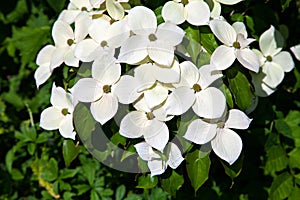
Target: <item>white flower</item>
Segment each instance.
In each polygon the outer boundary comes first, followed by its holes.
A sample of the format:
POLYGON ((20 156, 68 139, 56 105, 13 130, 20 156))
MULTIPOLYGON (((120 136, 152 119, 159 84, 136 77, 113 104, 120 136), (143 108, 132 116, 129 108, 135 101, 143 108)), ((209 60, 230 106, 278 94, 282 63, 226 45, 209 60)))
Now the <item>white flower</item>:
POLYGON ((211 65, 205 65, 198 69, 191 61, 186 61, 180 64, 181 74, 181 79, 179 83, 173 85, 177 88, 171 92, 167 100, 165 106, 168 114, 175 115, 180 115, 187 111, 191 107, 196 114, 201 117, 210 118, 218 118, 222 116, 226 107, 226 99, 223 93, 218 89, 214 87, 209 87, 213 82, 222 77, 222 73, 218 71, 211 65))
POLYGON ((72 95, 66 92, 63 88, 59 87, 57 87, 53 83, 50 103, 51 101, 52 106, 47 108, 41 113, 40 124, 41 127, 46 130, 54 130, 58 129, 61 135, 66 138, 70 138, 74 140, 76 134, 74 130, 73 123, 73 115, 74 105, 72 97, 72 95))
POLYGON ((221 118, 217 120, 197 119, 191 122, 184 137, 184 138, 197 144, 205 144, 209 142, 211 143, 211 146, 216 155, 230 164, 233 164, 238 158, 242 150, 242 141, 239 135, 230 129, 247 129, 249 126, 252 120, 247 117, 242 111, 235 109, 231 109, 226 115, 221 118))
POLYGON ((297 45, 293 46, 290 48, 290 49, 296 58, 296 59, 300 61, 300 44, 297 45))
POLYGON ((129 38, 130 32, 129 28, 128 28, 126 20, 122 20, 112 24, 104 19, 100 18, 92 21, 92 22, 88 29, 88 33, 91 38, 85 39, 77 44, 75 51, 75 56, 84 62, 90 62, 106 54, 108 56, 113 56, 116 48, 120 47, 127 38, 129 38))
POLYGON ((81 102, 91 102, 90 110, 95 120, 101 123, 102 125, 112 118, 116 113, 118 109, 118 99, 114 92, 113 88, 115 83, 119 80, 121 73, 121 68, 120 64, 116 64, 114 57, 103 56, 93 62, 92 67, 92 78, 82 78, 76 83, 72 89, 72 93, 75 99, 81 102))
POLYGON ((155 15, 153 11, 148 8, 141 6, 137 6, 130 10, 128 16, 128 23, 130 30, 135 34, 128 39, 127 39, 120 49, 120 53, 118 58, 119 62, 124 62, 130 64, 136 64, 144 60, 148 56, 155 62, 161 65, 169 66, 173 63, 175 46, 181 43, 182 40, 185 33, 182 29, 175 25, 170 23, 162 23, 157 28, 157 20, 155 15))
POLYGON ((205 1, 201 0, 189 0, 187 1, 176 0, 172 1, 168 1, 163 7, 162 10, 162 15, 163 19, 167 22, 170 22, 176 24, 181 24, 185 21, 188 21, 190 24, 198 26, 203 25, 207 25, 208 22, 210 17, 210 11, 209 7, 205 1), (183 3, 183 2, 187 2, 188 3, 183 3))
POLYGON ((121 3, 126 3, 130 0, 106 0, 106 8, 108 13, 113 19, 118 20, 122 19, 124 16, 124 9, 121 3))
POLYGON ((164 122, 169 119, 167 117, 163 117, 161 113, 163 113, 159 109, 155 110, 151 110, 147 105, 144 98, 141 98, 138 102, 134 104, 136 111, 132 111, 127 114, 121 121, 120 125, 120 129, 119 131, 121 135, 127 138, 138 138, 143 136, 145 140, 148 144, 154 148, 158 150, 162 152, 167 143, 169 139, 169 131, 168 127, 164 122))
POLYGON ((224 70, 228 68, 233 64, 236 59, 246 68, 257 73, 260 65, 258 57, 253 51, 249 49, 248 45, 256 39, 247 38, 248 36, 245 26, 242 22, 236 22, 231 26, 228 22, 221 20, 212 20, 209 24, 210 27, 215 36, 224 44, 216 48, 211 57, 211 63, 216 66, 220 70, 224 70))
POLYGON ((221 4, 228 5, 233 5, 238 3, 242 1, 243 0, 212 0, 213 4, 213 8, 211 12, 211 17, 213 18, 220 17, 221 11, 221 4))
POLYGON ((141 158, 143 160, 147 161, 147 163, 151 173, 151 177, 152 176, 158 175, 163 174, 169 165, 172 169, 176 169, 181 163, 184 159, 181 154, 181 152, 179 148, 178 148, 176 144, 169 142, 165 153, 163 154, 154 151, 150 145, 145 142, 142 142, 135 145, 134 146, 138 154, 141 158))
POLYGON ((55 47, 52 45, 46 45, 46 46, 42 48, 39 52, 37 56, 36 63, 39 66, 36 70, 34 76, 36 83, 37 88, 42 84, 46 82, 50 76, 51 76, 52 72, 50 69, 50 64, 52 55, 55 50, 55 47))
POLYGON ((266 97, 274 93, 276 89, 277 88, 272 88, 268 86, 268 85, 263 82, 264 77, 265 79, 265 74, 260 72, 261 73, 251 73, 252 81, 253 84, 255 89, 255 94, 260 97, 266 97))

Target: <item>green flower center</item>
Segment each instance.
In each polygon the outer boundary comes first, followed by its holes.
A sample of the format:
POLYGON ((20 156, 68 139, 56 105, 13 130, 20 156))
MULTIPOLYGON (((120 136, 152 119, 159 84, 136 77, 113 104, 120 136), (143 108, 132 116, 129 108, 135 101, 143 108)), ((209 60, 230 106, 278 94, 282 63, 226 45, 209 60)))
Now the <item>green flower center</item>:
POLYGON ((195 84, 194 83, 193 88, 195 92, 200 92, 201 90, 201 86, 199 84, 195 84))
POLYGON ((67 43, 70 47, 73 43, 74 45, 74 40, 72 39, 68 39, 67 42, 67 43))
POLYGON ((151 112, 147 112, 146 115, 148 120, 151 120, 155 118, 154 114, 151 112))
POLYGON ((82 11, 87 11, 87 8, 86 7, 82 7, 81 10, 82 11))
POLYGON ((69 114, 68 110, 69 109, 65 108, 61 110, 61 112, 65 117, 68 113, 69 114))
POLYGON ((157 39, 158 38, 154 35, 156 34, 150 34, 148 37, 150 41, 156 41, 157 39))
POLYGON ((111 86, 107 85, 104 85, 103 88, 103 92, 106 93, 110 93, 111 91, 111 86))
POLYGON ((224 128, 225 124, 225 122, 218 122, 217 125, 218 128, 224 128))
POLYGON ((106 47, 108 45, 107 41, 102 41, 100 45, 102 46, 100 47, 106 47))
POLYGON ((104 15, 102 14, 93 14, 92 17, 92 19, 97 19, 102 17, 104 15))
POLYGON ((187 5, 189 2, 189 0, 181 0, 182 4, 187 5))
POLYGON ((269 63, 270 62, 273 60, 271 56, 267 56, 266 59, 269 63))
POLYGON ((241 48, 240 43, 238 42, 234 42, 233 45, 234 48, 239 49, 241 48))

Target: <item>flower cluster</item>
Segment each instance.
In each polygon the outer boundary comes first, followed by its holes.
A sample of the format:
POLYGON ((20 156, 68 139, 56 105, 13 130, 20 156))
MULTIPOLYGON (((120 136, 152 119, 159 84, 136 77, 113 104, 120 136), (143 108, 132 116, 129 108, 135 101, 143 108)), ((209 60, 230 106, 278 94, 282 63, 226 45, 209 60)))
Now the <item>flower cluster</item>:
MULTIPOLYGON (((201 0, 185 0, 168 1, 162 8, 162 15, 164 22, 158 24, 156 14, 150 9, 143 6, 136 6, 131 9, 127 0, 70 0, 68 8, 62 12, 53 26, 52 31, 53 45, 48 45, 41 49, 36 60, 38 67, 35 73, 37 87, 46 82, 56 68, 65 65, 76 68, 85 63, 90 65, 91 74, 76 81, 73 87, 66 90, 53 84, 51 99, 52 106, 42 111, 40 123, 41 127, 47 130, 58 129, 63 137, 75 139, 76 134, 72 122, 74 108, 77 102, 90 103, 90 111, 95 120, 102 125, 113 119, 117 112, 120 104, 131 106, 130 110, 122 119, 119 126, 119 133, 126 138, 143 138, 143 142, 138 143, 134 146, 140 158, 147 162, 152 175, 162 174, 168 166, 176 169, 184 159, 180 147, 169 141, 170 131, 167 122, 182 115, 188 111, 192 111, 197 118, 190 123, 184 136, 186 140, 202 145, 210 144, 215 154, 230 164, 234 163, 238 158, 242 150, 242 141, 238 134, 231 129, 247 129, 251 121, 243 111, 236 109, 228 109, 225 96, 217 84, 223 77, 222 71, 231 67, 236 60, 251 73, 257 96, 266 96, 272 93, 284 78, 284 73, 292 70, 295 64, 289 52, 283 50, 283 40, 277 30, 272 26, 259 37, 259 50, 250 48, 250 44, 257 40, 248 37, 246 27, 242 22, 228 23, 221 15, 221 4, 234 5, 242 0, 213 0, 213 7, 209 7, 208 2, 201 0), (176 54, 176 50, 183 41, 186 33, 181 26, 182 22, 196 26, 208 26, 221 44, 213 51, 209 64, 198 66, 190 61, 184 61, 176 54)), ((299 45, 290 49, 299 60, 299 45)))

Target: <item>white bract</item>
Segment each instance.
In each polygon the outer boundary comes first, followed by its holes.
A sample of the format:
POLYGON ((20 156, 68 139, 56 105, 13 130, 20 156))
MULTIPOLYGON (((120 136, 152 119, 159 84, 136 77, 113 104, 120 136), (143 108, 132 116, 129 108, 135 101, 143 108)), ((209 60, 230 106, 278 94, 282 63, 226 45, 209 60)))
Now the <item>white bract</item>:
POLYGON ((216 155, 230 164, 233 164, 238 158, 242 150, 242 141, 239 135, 230 129, 247 129, 249 126, 252 119, 249 119, 242 111, 235 109, 231 109, 221 118, 217 120, 199 119, 193 120, 188 127, 187 131, 183 137, 188 140, 200 145, 210 142, 212 148, 216 155))
POLYGON ((58 87, 53 83, 51 96, 50 101, 52 105, 52 106, 45 109, 41 114, 40 121, 40 125, 43 129, 48 130, 54 130, 58 129, 61 135, 66 138, 70 138, 74 140, 76 134, 74 130, 73 123, 73 119, 74 103, 73 98, 71 94, 66 92, 63 88, 59 87, 58 87))
POLYGON ((115 58, 113 57, 104 56, 94 61, 92 65, 92 78, 82 78, 76 83, 72 89, 72 93, 75 99, 81 102, 91 102, 90 110, 95 120, 96 120, 102 124, 106 123, 109 120, 115 115, 118 109, 118 99, 114 92, 113 88, 115 83, 119 80, 121 73, 121 66, 115 62, 115 58))
POLYGON ((259 42, 259 46, 261 51, 255 50, 255 53, 259 56, 261 64, 261 71, 262 75, 252 74, 252 82, 257 82, 253 84, 257 87, 257 95, 262 96, 266 96, 272 93, 275 89, 282 81, 284 77, 284 73, 291 71, 294 67, 294 63, 292 57, 290 53, 286 51, 282 51, 283 44, 284 42, 282 37, 280 33, 272 26, 260 36, 259 42))
POLYGON ((250 49, 248 45, 256 40, 248 37, 247 39, 248 35, 245 26, 242 22, 236 22, 231 26, 227 21, 219 20, 215 19, 215 20, 210 21, 209 25, 211 29, 214 34, 223 44, 215 49, 211 57, 211 64, 215 65, 219 70, 224 70, 228 68, 233 64, 236 59, 246 68, 257 73, 260 65, 258 56, 250 49))
POLYGON ((166 120, 168 120, 166 116, 162 116, 162 112, 158 109, 154 109, 152 110, 148 107, 146 102, 144 98, 141 98, 138 102, 133 105, 137 109, 128 113, 122 120, 120 124, 120 129, 119 131, 121 135, 127 138, 138 138, 143 136, 147 144, 156 149, 162 152, 168 142, 169 138, 169 131, 168 127, 165 123, 166 120))
POLYGON ((163 23, 157 26, 157 20, 155 15, 153 11, 148 8, 141 6, 137 6, 130 10, 127 18, 129 27, 134 34, 128 39, 125 42, 121 47, 119 56, 117 61, 132 64, 137 64, 141 62, 149 56, 151 60, 152 60, 158 64, 166 66, 171 66, 173 62, 174 58, 174 54, 175 46, 181 43, 182 40, 185 33, 182 29, 175 25, 171 23, 163 23))
POLYGON ((176 88, 172 92, 169 96, 166 102, 166 109, 168 114, 173 115, 180 115, 187 111, 191 107, 196 114, 201 117, 210 118, 218 118, 222 116, 226 107, 226 100, 224 94, 218 89, 214 87, 209 87, 213 82, 222 77, 221 72, 216 70, 212 65, 205 65, 198 69, 191 61, 186 61, 180 64, 181 74, 180 82, 178 84, 174 84, 176 88))
POLYGON ((296 58, 296 59, 300 61, 300 44, 297 45, 293 46, 290 48, 290 49, 296 58))
POLYGON ((152 176, 163 174, 169 165, 172 169, 176 169, 181 163, 184 159, 181 154, 181 152, 179 148, 178 148, 176 144, 169 142, 165 150, 164 154, 163 154, 159 152, 155 152, 150 145, 145 142, 142 142, 135 145, 134 146, 137 152, 141 159, 147 161, 147 163, 151 173, 151 177, 152 176))
POLYGON ((106 2, 106 8, 108 13, 113 19, 118 20, 122 19, 124 16, 124 9, 121 3, 126 3, 130 0, 108 0, 104 1, 106 2))
POLYGON ((214 18, 220 17, 221 13, 221 4, 228 5, 233 5, 238 3, 242 1, 243 0, 211 0, 213 3, 213 8, 211 12, 211 17, 214 18))
POLYGON ((202 0, 187 0, 189 1, 183 0, 176 0, 172 1, 169 1, 163 6, 162 11, 162 16, 164 20, 164 21, 169 22, 176 24, 181 24, 186 21, 193 25, 199 26, 201 25, 205 25, 209 22, 210 12, 209 5, 208 7, 207 3, 202 0))

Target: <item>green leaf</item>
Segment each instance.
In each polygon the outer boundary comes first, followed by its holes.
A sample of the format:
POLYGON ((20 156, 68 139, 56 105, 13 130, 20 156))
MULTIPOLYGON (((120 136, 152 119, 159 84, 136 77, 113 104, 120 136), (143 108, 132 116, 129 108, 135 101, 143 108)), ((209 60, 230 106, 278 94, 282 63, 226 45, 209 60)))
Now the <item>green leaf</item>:
POLYGON ((173 170, 172 169, 172 173, 170 177, 161 180, 161 185, 164 190, 173 196, 176 197, 176 191, 180 189, 184 182, 184 179, 182 175, 180 175, 173 170))
POLYGON ((212 53, 218 46, 218 44, 216 40, 214 35, 207 29, 203 28, 201 28, 200 31, 200 42, 201 44, 209 54, 213 54, 212 53))
POLYGON ((13 23, 18 21, 24 17, 24 15, 28 13, 28 9, 27 5, 26 0, 21 0, 17 1, 17 2, 16 6, 13 11, 8 14, 7 15, 5 20, 4 18, 4 23, 13 23))
POLYGON ((294 187, 292 192, 288 198, 288 200, 299 200, 300 194, 300 188, 299 188, 296 186, 294 187))
POLYGON ((60 178, 63 179, 72 178, 77 174, 78 170, 78 168, 74 169, 64 169, 60 170, 60 178))
POLYGON ((287 198, 291 193, 293 189, 293 181, 292 177, 289 173, 285 172, 276 177, 272 183, 270 190, 270 196, 272 200, 278 199, 278 200, 287 198))
POLYGON ((265 171, 268 173, 272 174, 274 172, 280 171, 286 168, 287 167, 288 159, 286 156, 286 152, 285 151, 281 146, 277 145, 275 146, 273 146, 267 150, 267 159, 265 167, 265 171))
POLYGON ((100 196, 103 197, 108 197, 113 195, 114 191, 108 188, 105 189, 100 191, 100 196))
POLYGON ((289 154, 289 164, 291 168, 296 168, 300 169, 300 148, 296 148, 294 149, 290 152, 289 152, 288 156, 289 154))
POLYGON ((168 194, 162 190, 163 189, 156 187, 158 188, 153 188, 151 192, 151 194, 149 200, 167 200, 168 194))
POLYGON ((15 148, 13 148, 9 150, 6 155, 5 158, 6 169, 7 169, 10 174, 12 170, 12 168, 13 162, 15 158, 15 148))
POLYGON ((156 186, 158 182, 158 180, 156 176, 151 177, 151 175, 149 174, 145 175, 143 175, 138 178, 138 185, 136 186, 137 188, 150 189, 156 186))
POLYGON ((228 108, 232 108, 230 109, 234 108, 233 99, 232 95, 230 91, 226 85, 224 84, 222 84, 222 85, 219 89, 223 92, 226 98, 227 105, 230 107, 228 108))
POLYGON ((121 185, 119 186, 118 186, 117 190, 116 188, 115 200, 121 200, 125 197, 126 189, 125 185, 121 185))
POLYGON ((77 196, 78 194, 78 196, 83 194, 87 192, 87 191, 91 189, 91 187, 89 185, 85 184, 81 184, 77 185, 74 185, 74 188, 78 190, 77 196))
POLYGON ((287 137, 293 139, 292 131, 288 124, 283 120, 279 119, 277 120, 275 120, 275 128, 276 128, 278 132, 287 137))
POLYGON ((185 31, 186 32, 184 40, 185 40, 184 46, 188 54, 190 55, 193 62, 193 63, 197 63, 198 56, 201 51, 201 46, 199 42, 200 40, 200 34, 198 28, 189 26, 185 31))
POLYGON ((206 155, 206 154, 197 149, 191 153, 188 153, 185 158, 186 158, 186 162, 187 172, 192 185, 195 191, 196 192, 205 182, 208 179, 210 166, 211 163, 209 158, 209 154, 206 155))
POLYGON ((64 7, 65 5, 65 1, 67 0, 47 0, 47 1, 52 9, 57 12, 61 11, 64 7))
POLYGON ((30 155, 33 155, 35 151, 36 147, 36 144, 34 143, 29 143, 27 146, 27 150, 30 155))
POLYGON ((53 158, 50 158, 50 159, 47 163, 45 167, 43 167, 41 174, 42 179, 46 181, 50 181, 49 182, 56 180, 54 179, 57 179, 58 175, 58 165, 57 161, 53 158))
POLYGON ((24 179, 24 175, 21 173, 19 169, 13 168, 11 170, 12 179, 15 180, 20 180, 24 179))
POLYGON ((284 10, 288 8, 290 3, 291 3, 292 0, 281 0, 282 12, 286 11, 284 10))
POLYGON ((71 163, 77 156, 79 152, 79 148, 74 146, 76 145, 74 143, 72 140, 69 140, 67 139, 63 141, 63 147, 62 152, 63 150, 63 156, 66 167, 69 167, 71 163))
POLYGON ((238 21, 243 22, 244 21, 244 17, 243 14, 239 13, 233 13, 235 14, 231 15, 231 21, 238 21))
POLYGON ((91 190, 90 195, 90 200, 100 200, 100 199, 97 192, 95 190, 91 190))
POLYGON ((90 138, 91 137, 91 133, 95 130, 96 122, 91 114, 90 110, 86 105, 82 103, 78 103, 75 108, 75 109, 73 113, 73 118, 75 129, 78 134, 80 137, 80 139, 84 141, 90 138))
POLYGON ((231 165, 228 165, 226 162, 222 161, 221 162, 225 170, 225 172, 232 180, 237 177, 238 177, 242 170, 243 165, 243 161, 244 157, 243 154, 236 162, 231 165))
POLYGON ((252 94, 249 81, 243 73, 234 67, 227 69, 226 73, 228 80, 229 84, 229 88, 234 98, 236 104, 240 109, 244 111, 248 109, 251 106, 252 102, 252 94))

